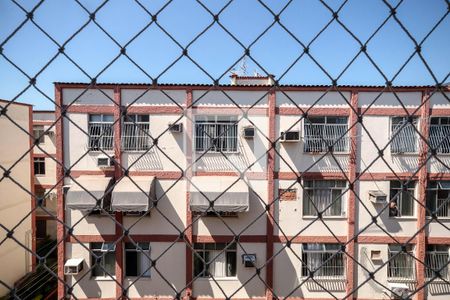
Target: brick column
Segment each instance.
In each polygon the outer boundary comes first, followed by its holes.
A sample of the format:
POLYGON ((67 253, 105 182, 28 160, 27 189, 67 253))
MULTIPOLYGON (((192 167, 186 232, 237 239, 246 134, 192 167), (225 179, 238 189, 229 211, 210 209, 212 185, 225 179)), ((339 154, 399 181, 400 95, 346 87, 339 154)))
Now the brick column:
MULTIPOLYGON (((185 105, 186 125, 186 131, 185 135, 186 139, 185 145, 186 163, 186 169, 192 162, 192 145, 193 125, 191 121, 193 117, 192 112, 193 94, 192 90, 187 90, 186 93, 185 105)), ((192 299, 193 289, 191 282, 193 278, 193 254, 191 249, 187 244, 185 253, 186 257, 185 273, 186 279, 185 277, 186 286, 185 299, 192 299)), ((189 227, 185 232, 185 237, 188 243, 192 245, 193 240, 192 215, 189 205, 190 203, 190 184, 186 179, 186 226, 189 227)), ((185 178, 192 179, 192 167, 184 173, 185 178)))
MULTIPOLYGON (((115 165, 114 170, 115 168, 114 176, 117 181, 123 174, 121 166, 122 162, 121 139, 121 91, 119 86, 114 87, 114 122, 114 157, 117 163, 115 165)), ((122 299, 122 289, 124 280, 124 272, 123 265, 124 261, 123 254, 123 249, 124 245, 123 240, 121 237, 123 233, 121 225, 123 225, 123 216, 122 212, 116 212, 115 215, 116 226, 115 227, 115 240, 119 242, 116 243, 116 247, 115 258, 116 256, 115 273, 117 282, 116 287, 116 299, 122 299)))
MULTIPOLYGON (((356 197, 356 194, 358 190, 356 182, 357 163, 358 141, 357 137, 358 135, 358 92, 351 92, 351 107, 349 110, 349 125, 351 128, 349 131, 349 152, 350 150, 349 158, 348 175, 349 183, 349 193, 347 205, 347 239, 346 252, 348 255, 346 262, 346 276, 347 280, 346 285, 346 294, 349 295, 353 293, 355 277, 355 264, 353 260, 355 253, 355 241, 353 238, 355 234, 356 197)), ((352 294, 348 299, 354 299, 356 295, 352 294)))
MULTIPOLYGON (((421 167, 418 172, 419 190, 419 194, 418 201, 419 201, 417 213, 417 230, 419 231, 424 225, 426 221, 426 199, 427 177, 428 172, 426 163, 428 152, 428 146, 424 140, 428 140, 429 132, 430 103, 428 92, 424 91, 422 94, 422 106, 420 112, 421 113, 420 120, 420 128, 419 130, 423 138, 419 143, 419 157, 418 162, 421 167)), ((421 263, 425 263, 426 239, 426 232, 423 228, 418 234, 416 240, 416 256, 418 260, 416 263, 417 281, 417 287, 422 289, 418 291, 416 299, 422 300, 426 298, 425 288, 422 288, 425 282, 425 266, 421 263)))
MULTIPOLYGON (((57 222, 57 261, 58 265, 57 274, 60 279, 65 281, 64 273, 65 251, 65 231, 64 226, 61 222, 65 223, 64 198, 63 191, 64 179, 65 173, 64 175, 63 135, 63 120, 61 108, 63 104, 62 97, 62 90, 57 84, 55 87, 55 99, 56 105, 55 109, 56 127, 56 158, 59 163, 56 168, 56 173, 57 183, 56 187, 57 195, 57 218, 59 222, 57 222)), ((58 280, 57 287, 58 293, 58 299, 61 299, 65 297, 65 288, 64 283, 58 280)))
POLYGON ((270 207, 267 213, 266 228, 267 241, 266 242, 266 262, 268 260, 266 271, 266 299, 271 300, 273 297, 273 260, 268 261, 274 254, 274 224, 273 220, 274 214, 274 208, 275 186, 274 182, 275 166, 275 162, 276 118, 276 94, 274 89, 269 91, 268 100, 268 109, 269 127, 268 125, 269 150, 267 154, 267 193, 268 197, 267 200, 270 207))
MULTIPOLYGON (((29 152, 30 162, 30 193, 32 194, 31 199, 31 204, 30 202, 31 208, 31 236, 32 250, 35 254, 37 249, 36 236, 36 206, 36 191, 35 186, 34 163, 34 148, 33 148, 34 144, 33 123, 33 111, 32 106, 29 106, 29 135, 30 133, 29 142, 30 149, 33 149, 29 152)), ((36 257, 33 255, 31 255, 31 261, 32 269, 34 272, 36 265, 36 257)))

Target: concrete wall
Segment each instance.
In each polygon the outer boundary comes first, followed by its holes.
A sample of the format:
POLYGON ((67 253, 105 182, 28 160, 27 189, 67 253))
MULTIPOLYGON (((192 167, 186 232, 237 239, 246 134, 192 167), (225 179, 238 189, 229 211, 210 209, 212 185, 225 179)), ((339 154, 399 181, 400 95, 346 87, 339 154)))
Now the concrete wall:
MULTIPOLYGON (((31 217, 28 215, 31 209, 31 196, 25 191, 31 191, 31 168, 30 155, 22 156, 27 152, 30 147, 30 143, 29 136, 12 123, 5 116, 0 116, 0 164, 3 168, 8 169, 18 162, 11 170, 11 171, 10 178, 3 178, 0 182, 0 223, 6 228, 11 229, 24 219, 18 227, 14 229, 14 238, 27 247, 32 249, 32 234, 31 217), (12 181, 12 177, 22 188, 12 181)), ((7 239, 0 245, 0 265, 2 266, 1 279, 12 288, 14 283, 31 270, 31 257, 27 251, 12 239, 7 239)), ((8 107, 8 116, 14 120, 20 126, 27 131, 30 127, 30 116, 31 106, 13 104, 8 107)), ((9 291, 2 285, 0 285, 0 296, 5 295, 9 291)), ((3 241, 6 236, 6 232, 3 228, 0 232, 0 240, 3 241)), ((1 106, 7 105, 4 101, 0 101, 1 106)))

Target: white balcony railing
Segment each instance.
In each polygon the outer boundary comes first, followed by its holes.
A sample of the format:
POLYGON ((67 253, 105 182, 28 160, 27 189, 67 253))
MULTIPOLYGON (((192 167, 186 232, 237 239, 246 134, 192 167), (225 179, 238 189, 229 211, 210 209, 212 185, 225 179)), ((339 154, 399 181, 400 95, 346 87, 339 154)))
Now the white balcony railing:
POLYGON ((195 124, 195 145, 196 151, 201 152, 205 151, 212 152, 218 152, 231 153, 237 151, 238 137, 238 125, 233 122, 199 122, 195 124))
POLYGON ((149 149, 151 145, 150 141, 151 139, 149 133, 149 123, 124 123, 122 129, 122 150, 127 151, 144 151, 149 149))
POLYGON ((430 252, 426 253, 426 258, 425 263, 427 267, 426 270, 426 277, 429 278, 433 278, 436 276, 435 271, 440 273, 439 274, 444 278, 448 278, 448 272, 449 256, 448 252, 430 252))
POLYGON ((96 151, 101 149, 104 150, 113 150, 113 123, 95 122, 90 122, 88 130, 89 136, 89 149, 96 151))
POLYGON ((349 147, 348 146, 348 137, 347 133, 348 129, 348 124, 305 124, 304 129, 304 152, 326 152, 329 150, 329 146, 333 146, 333 152, 347 152, 349 147))
POLYGON ((310 271, 314 272, 314 278, 327 279, 340 279, 344 278, 345 270, 344 265, 344 258, 343 253, 338 253, 335 251, 323 251, 307 250, 303 250, 302 257, 303 264, 302 265, 302 273, 304 277, 309 276, 310 271))
POLYGON ((450 153, 450 125, 430 125, 429 140, 430 146, 435 149, 436 149, 438 153, 450 153))

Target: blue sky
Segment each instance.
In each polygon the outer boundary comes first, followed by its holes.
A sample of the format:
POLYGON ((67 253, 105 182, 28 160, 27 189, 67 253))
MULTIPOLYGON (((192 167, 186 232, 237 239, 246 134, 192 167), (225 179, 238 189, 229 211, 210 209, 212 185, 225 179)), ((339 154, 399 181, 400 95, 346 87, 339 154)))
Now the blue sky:
MULTIPOLYGON (((182 53, 182 49, 188 45, 188 55, 214 78, 229 84, 228 71, 244 53, 244 48, 216 23, 211 28, 190 45, 192 40, 213 22, 213 16, 195 0, 160 1, 138 0, 151 14, 157 13, 157 23, 182 46, 177 44, 154 23, 126 47, 126 53, 142 70, 137 67, 127 58, 122 56, 98 76, 97 82, 149 82, 155 77, 162 83, 212 83, 212 79, 186 57, 182 57, 171 67, 165 71, 182 53)), ((311 57, 303 56, 292 68, 288 69, 303 51, 303 47, 278 24, 271 27, 258 41, 254 40, 273 23, 274 16, 256 0, 236 0, 221 10, 229 1, 215 0, 202 0, 203 5, 216 14, 220 11, 219 22, 246 47, 250 47, 251 58, 246 59, 248 74, 255 72, 273 74, 284 84, 330 84, 330 77, 337 78, 361 48, 358 42, 335 21, 309 46, 311 57), (325 74, 313 59, 323 67, 329 75, 325 74), (261 69, 252 59, 257 61, 261 69)), ((10 60, 32 78, 58 53, 58 46, 29 21, 11 38, 5 42, 7 38, 26 18, 25 12, 10 0, 0 0, 0 40, 4 56, 0 56, 0 98, 9 100, 18 97, 19 101, 31 103, 38 109, 50 109, 55 106, 33 87, 27 88, 29 80, 7 60, 10 60)), ((114 42, 92 21, 65 46, 65 53, 91 77, 96 77, 120 52, 120 47, 114 42)), ((367 53, 390 80, 414 52, 415 44, 394 19, 390 19, 368 43, 367 53)), ((59 44, 63 43, 89 20, 89 14, 75 0, 45 0, 34 12, 33 20, 59 44)), ((133 0, 110 0, 98 10, 95 19, 122 47, 151 21, 151 17, 133 0)), ((332 18, 332 12, 318 0, 294 0, 280 13, 280 22, 306 46, 332 18)), ((364 44, 389 15, 389 7, 380 0, 349 0, 339 13, 339 20, 364 44)), ((399 5, 396 16, 419 44, 429 32, 447 12, 446 0, 405 0, 399 5)), ((437 81, 450 81, 447 77, 450 67, 450 15, 446 17, 422 45, 422 53, 437 81)), ((37 78, 36 87, 52 99, 54 94, 53 81, 88 82, 90 78, 61 53, 37 78)), ((370 85, 384 84, 385 80, 365 55, 361 53, 338 80, 338 84, 370 85)), ((397 85, 412 85, 435 84, 435 80, 416 53, 392 82, 397 85)), ((277 15, 289 1, 265 1, 265 5, 277 15)), ((104 1, 90 0, 79 0, 88 11, 95 11, 104 1)), ((28 12, 40 1, 34 0, 15 0, 28 12)), ((337 10, 343 1, 325 1, 331 10, 337 10)), ((390 0, 390 5, 395 6, 399 1, 390 0)))

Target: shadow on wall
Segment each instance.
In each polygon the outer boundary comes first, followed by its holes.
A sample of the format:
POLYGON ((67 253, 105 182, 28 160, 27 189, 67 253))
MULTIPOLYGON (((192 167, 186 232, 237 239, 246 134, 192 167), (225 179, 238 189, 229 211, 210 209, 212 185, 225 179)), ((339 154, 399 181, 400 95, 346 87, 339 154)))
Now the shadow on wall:
POLYGON ((316 279, 315 278, 316 282, 312 280, 307 280, 305 284, 306 288, 311 292, 322 292, 325 290, 329 292, 340 292, 345 291, 346 285, 346 283, 344 279, 340 280, 326 280, 316 279))
MULTIPOLYGON (((300 260, 293 255, 291 258, 287 251, 296 252, 290 248, 285 247, 281 250, 275 250, 274 255, 276 255, 274 261, 275 268, 279 271, 276 272, 282 272, 285 274, 291 274, 291 276, 285 276, 282 280, 278 279, 279 283, 274 283, 275 289, 275 293, 277 297, 294 297, 303 298, 304 296, 301 288, 305 284, 300 280, 300 275, 295 267, 293 263, 295 261, 300 268, 301 264, 300 260)), ((297 257, 301 257, 301 253, 296 253, 297 257)))
MULTIPOLYGON (((239 141, 239 152, 230 154, 215 153, 209 152, 205 154, 201 153, 196 153, 196 156, 202 156, 195 163, 195 169, 201 171, 236 171, 237 168, 240 172, 245 170, 250 171, 253 169, 249 167, 250 163, 249 162, 248 156, 242 143, 242 141, 239 141)), ((192 160, 195 161, 196 159, 192 160)))
MULTIPOLYGON (((416 172, 418 168, 418 159, 417 155, 412 156, 404 155, 392 155, 392 163, 397 167, 400 172, 416 172)), ((393 168, 394 170, 397 168, 393 168)))
POLYGON ((132 169, 139 170, 162 170, 164 169, 163 164, 160 157, 159 151, 154 149, 151 149, 150 151, 141 157, 142 153, 129 153, 128 156, 128 160, 129 164, 128 167, 132 165, 132 169))
MULTIPOLYGON (((399 219, 393 217, 389 217, 389 210, 387 207, 381 214, 379 218, 381 220, 385 227, 388 232, 396 233, 402 231, 402 228, 400 224, 399 219)), ((378 214, 382 210, 384 206, 378 206, 380 207, 376 207, 376 213, 378 214)), ((377 232, 382 230, 375 226, 377 230, 377 232)))
MULTIPOLYGON (((105 297, 105 295, 103 294, 99 284, 99 281, 93 280, 92 280, 90 275, 89 274, 85 276, 81 275, 78 275, 74 277, 71 284, 75 284, 72 282, 76 280, 76 285, 78 285, 81 290, 86 296, 88 298, 98 298, 105 297), (83 277, 81 278, 77 278, 78 276, 83 277), (80 280, 79 282, 77 281, 80 280)), ((86 260, 84 263, 83 269, 87 272, 91 272, 90 268, 87 264, 86 260)), ((112 280, 111 278, 111 282, 113 282, 112 280)))
POLYGON ((380 294, 384 293, 384 288, 377 283, 377 282, 373 280, 369 280, 369 275, 367 271, 372 272, 378 270, 385 261, 381 260, 375 260, 373 261, 370 259, 367 247, 361 247, 359 255, 359 263, 362 264, 357 266, 357 274, 361 274, 361 278, 360 282, 364 282, 368 279, 367 283, 371 288, 373 290, 380 294), (365 269, 361 268, 364 267, 365 269))
POLYGON ((434 296, 439 295, 446 295, 450 294, 450 286, 448 283, 444 282, 432 281, 427 287, 428 293, 434 296))

